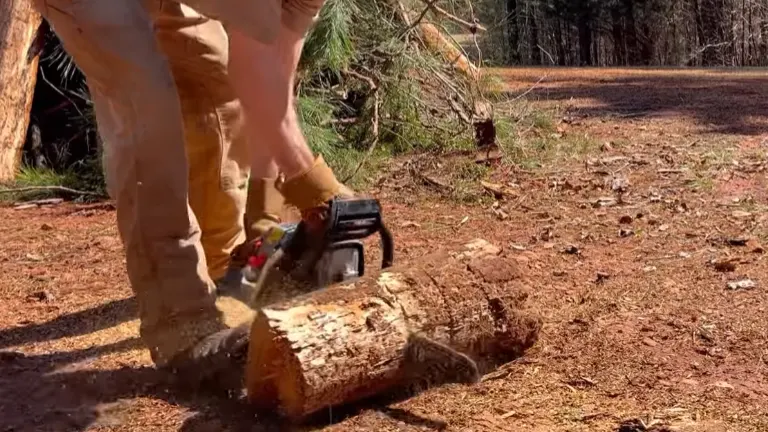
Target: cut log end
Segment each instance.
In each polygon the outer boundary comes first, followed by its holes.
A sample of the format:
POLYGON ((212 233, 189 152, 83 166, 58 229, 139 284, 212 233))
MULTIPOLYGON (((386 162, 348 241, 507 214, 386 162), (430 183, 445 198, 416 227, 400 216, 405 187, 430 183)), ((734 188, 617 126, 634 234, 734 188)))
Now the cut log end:
POLYGON ((457 253, 442 252, 345 285, 338 285, 266 307, 259 312, 252 328, 246 384, 250 401, 259 408, 299 420, 326 407, 348 403, 391 390, 405 382, 404 355, 411 333, 418 333, 468 355, 486 370, 498 363, 518 357, 535 343, 541 326, 539 316, 524 309, 526 297, 519 269, 495 247, 483 241, 467 244, 457 253))

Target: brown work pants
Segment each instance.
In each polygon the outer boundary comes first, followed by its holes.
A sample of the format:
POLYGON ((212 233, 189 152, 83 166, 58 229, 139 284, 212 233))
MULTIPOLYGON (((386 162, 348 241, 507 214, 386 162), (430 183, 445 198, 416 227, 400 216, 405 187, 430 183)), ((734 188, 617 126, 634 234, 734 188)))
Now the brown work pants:
MULTIPOLYGON (((33 0, 87 79, 93 99, 97 122, 103 141, 105 171, 109 193, 116 201, 119 232, 125 248, 128 276, 139 303, 141 323, 140 331, 155 363, 161 366, 202 337, 224 327, 215 300, 213 280, 224 275, 232 249, 244 239, 243 218, 248 182, 247 150, 240 104, 233 92, 227 76, 228 38, 221 22, 208 19, 186 5, 167 0, 33 0)), ((269 41, 273 22, 308 27, 322 4, 320 0, 284 2, 277 6, 265 0, 193 0, 227 25, 247 27, 246 34, 269 41), (265 11, 280 14, 276 16, 259 15, 265 11), (242 9, 224 7, 242 4, 242 9)))

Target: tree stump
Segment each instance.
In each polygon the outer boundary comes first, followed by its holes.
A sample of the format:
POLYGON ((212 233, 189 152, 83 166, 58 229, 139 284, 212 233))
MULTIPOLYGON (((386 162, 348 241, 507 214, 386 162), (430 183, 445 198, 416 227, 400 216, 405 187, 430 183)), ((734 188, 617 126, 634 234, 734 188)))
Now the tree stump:
POLYGON ((35 40, 41 23, 41 16, 33 7, 31 0, 1 0, 0 5, 0 84, 0 147, 0 182, 12 180, 15 176, 21 161, 22 151, 26 138, 37 73, 39 47, 35 40))
POLYGON ((297 420, 328 407, 353 402, 396 388, 403 380, 403 351, 409 334, 415 332, 459 350, 475 360, 482 372, 521 355, 537 341, 541 323, 539 317, 525 308, 526 288, 515 261, 484 240, 477 240, 456 251, 438 252, 411 262, 401 264, 379 274, 366 276, 352 283, 337 285, 264 307, 258 312, 253 324, 246 371, 246 385, 250 402, 259 408, 297 420))

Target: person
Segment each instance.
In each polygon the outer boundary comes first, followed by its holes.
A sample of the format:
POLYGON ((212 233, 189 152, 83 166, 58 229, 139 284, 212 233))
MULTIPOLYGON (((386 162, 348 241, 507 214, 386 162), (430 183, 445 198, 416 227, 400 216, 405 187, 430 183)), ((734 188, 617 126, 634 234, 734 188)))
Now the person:
POLYGON ((284 203, 296 206, 304 219, 322 218, 325 202, 334 197, 355 194, 337 180, 321 155, 313 155, 301 132, 294 107, 293 91, 296 69, 306 35, 325 0, 191 0, 184 2, 161 0, 33 0, 86 78, 103 144, 103 161, 108 191, 116 202, 118 230, 125 249, 128 278, 139 305, 140 335, 157 367, 184 374, 198 382, 242 369, 232 364, 243 361, 248 342, 249 322, 231 328, 223 323, 225 312, 216 307, 217 284, 235 283, 224 278, 237 249, 279 222, 284 203))

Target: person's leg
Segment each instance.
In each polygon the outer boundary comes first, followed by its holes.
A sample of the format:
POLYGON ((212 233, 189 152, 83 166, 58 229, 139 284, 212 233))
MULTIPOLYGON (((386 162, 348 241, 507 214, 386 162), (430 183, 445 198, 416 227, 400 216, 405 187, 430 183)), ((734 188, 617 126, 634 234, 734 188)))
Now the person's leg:
POLYGON ((232 250, 245 240, 243 221, 248 183, 248 149, 243 128, 244 121, 241 106, 230 85, 227 72, 228 38, 219 22, 204 17, 186 5, 169 1, 149 0, 155 31, 160 48, 167 56, 179 94, 184 122, 186 148, 189 167, 189 203, 200 225, 202 245, 204 249, 210 277, 215 281, 223 277, 228 267, 232 250))
POLYGON ((176 2, 156 0, 146 0, 157 7, 152 8, 156 34, 161 49, 168 57, 180 97, 186 132, 186 143, 189 162, 190 205, 199 221, 209 274, 216 284, 218 294, 231 294, 238 298, 244 287, 241 270, 247 259, 247 249, 243 251, 240 246, 262 235, 270 228, 280 222, 284 199, 274 186, 277 175, 276 166, 268 158, 257 160, 253 170, 255 176, 248 182, 248 149, 241 106, 232 89, 227 72, 228 38, 220 22, 205 18, 188 6, 176 2))
POLYGON ((117 205, 118 229, 125 248, 128 275, 139 304, 141 337, 149 349, 153 361, 159 366, 166 366, 179 353, 193 346, 203 338, 225 328, 216 307, 212 281, 208 278, 198 223, 188 204, 187 160, 185 153, 181 110, 173 79, 166 60, 158 48, 149 14, 139 1, 63 0, 35 0, 38 9, 53 27, 65 48, 86 76, 94 99, 97 120, 104 139, 104 161, 109 190, 117 205))

